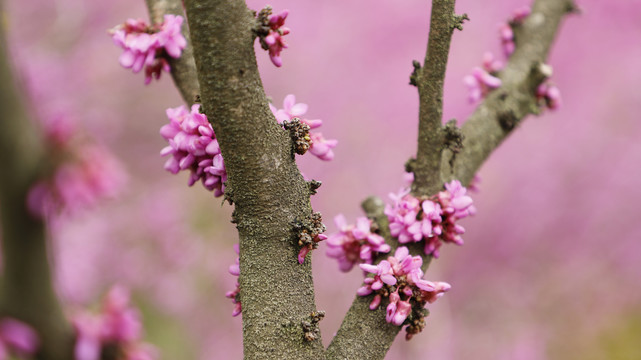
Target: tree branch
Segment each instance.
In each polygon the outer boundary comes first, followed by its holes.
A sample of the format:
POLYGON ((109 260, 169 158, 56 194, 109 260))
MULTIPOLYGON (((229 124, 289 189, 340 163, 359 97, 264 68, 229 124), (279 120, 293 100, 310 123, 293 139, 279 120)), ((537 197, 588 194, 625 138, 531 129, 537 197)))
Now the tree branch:
POLYGON ((2 249, 4 266, 0 300, 0 316, 12 316, 29 324, 40 334, 41 346, 37 358, 48 360, 66 360, 71 358, 73 339, 71 329, 64 317, 53 289, 51 281, 44 223, 30 215, 26 206, 26 196, 32 184, 38 179, 45 160, 45 153, 36 130, 15 84, 8 58, 7 45, 4 34, 4 27, 0 27, 0 106, 3 112, 0 122, 0 161, 3 165, 3 174, 0 178, 0 212, 2 227, 2 249))
MULTIPOLYGON (((415 176, 412 191, 415 196, 423 196, 438 193, 445 181, 454 178, 460 179, 463 183, 469 183, 478 168, 493 149, 498 146, 511 129, 506 129, 506 119, 520 119, 535 110, 534 91, 544 79, 540 66, 546 57, 563 15, 575 9, 571 1, 537 0, 532 13, 524 25, 515 32, 517 48, 501 77, 504 85, 484 102, 465 125, 462 130, 464 136, 463 153, 457 154, 453 172, 449 163, 453 153, 449 150, 442 151, 445 144, 444 128, 442 124, 442 104, 443 82, 453 28, 459 28, 465 16, 454 16, 454 0, 433 0, 428 49, 423 69, 415 62, 415 71, 412 75, 410 82, 418 87, 420 100, 420 117, 417 159, 410 164, 415 176)), ((390 325, 384 321, 383 305, 376 311, 370 311, 368 297, 356 297, 340 328, 328 349, 328 358, 358 358, 361 353, 363 358, 382 359, 401 327, 390 325)), ((385 222, 382 202, 369 199, 362 205, 370 217, 374 218, 380 226, 385 222)), ((429 264, 431 256, 424 256, 423 271, 429 264)), ((398 246, 397 241, 392 241, 393 247, 398 246)))
MULTIPOLYGON (((186 18, 182 28, 182 34, 188 42, 179 59, 176 59, 167 55, 167 59, 171 67, 171 75, 185 102, 191 105, 195 102, 196 96, 200 94, 195 62, 193 56, 193 46, 192 48, 189 32, 189 28, 186 18)), ((183 9, 182 0, 145 0, 153 24, 158 24, 163 22, 164 15, 168 14, 179 15, 185 18, 183 9)))
POLYGON ((233 219, 238 228, 240 240, 240 299, 242 304, 244 355, 246 359, 322 359, 324 351, 320 339, 308 342, 304 340, 303 323, 315 309, 310 255, 301 266, 296 259, 300 248, 294 229, 295 223, 309 217, 312 211, 309 199, 310 189, 298 170, 294 160, 293 145, 288 133, 278 125, 269 109, 257 68, 253 45, 255 39, 252 31, 254 16, 242 0, 185 0, 200 87, 203 107, 213 127, 220 144, 228 175, 227 193, 235 204, 233 219))
POLYGON ((454 12, 455 0, 433 0, 431 14, 429 37, 423 68, 416 68, 414 80, 418 89, 420 101, 418 147, 416 159, 413 170, 415 177, 412 187, 412 193, 416 196, 425 196, 433 194, 441 190, 443 181, 440 176, 441 154, 444 144, 444 133, 442 129, 443 87, 452 33, 455 28, 460 28, 463 17, 457 17, 454 12))
POLYGON ((537 0, 533 6, 532 12, 521 26, 515 29, 516 49, 500 76, 502 83, 501 87, 491 93, 469 118, 462 128, 464 138, 462 151, 455 156, 453 169, 449 163, 453 153, 447 150, 442 153, 442 178, 447 179, 458 179, 464 184, 469 183, 482 164, 489 156, 527 115, 538 113, 535 95, 535 90, 545 78, 540 65, 545 62, 563 16, 575 10, 575 6, 571 0, 537 0))

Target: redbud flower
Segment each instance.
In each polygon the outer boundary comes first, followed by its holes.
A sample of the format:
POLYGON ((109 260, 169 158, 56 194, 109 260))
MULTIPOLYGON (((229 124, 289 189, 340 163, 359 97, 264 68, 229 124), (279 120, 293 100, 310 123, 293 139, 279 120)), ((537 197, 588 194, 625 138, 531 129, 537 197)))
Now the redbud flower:
POLYGON ((472 203, 472 198, 466 195, 466 188, 462 186, 458 180, 445 184, 446 190, 428 199, 418 199, 412 196, 409 188, 403 190, 398 194, 390 194, 390 198, 393 200, 392 204, 388 204, 384 211, 390 223, 389 227, 391 235, 397 238, 400 244, 424 241, 424 248, 425 254, 431 254, 438 259, 441 242, 452 242, 462 246, 463 241, 460 235, 464 233, 465 229, 455 222, 460 219, 475 214, 476 210, 472 203))
POLYGON ((328 246, 327 255, 338 260, 340 270, 344 272, 351 270, 354 265, 358 263, 364 263, 371 264, 377 253, 386 253, 391 250, 390 246, 384 242, 384 239, 379 235, 371 232, 371 227, 372 221, 365 217, 359 217, 356 222, 356 226, 352 225, 347 225, 345 217, 340 213, 334 219, 336 225, 339 229, 339 233, 331 235, 327 241, 328 246))
MULTIPOLYGON (((224 295, 228 298, 232 299, 234 304, 234 308, 231 316, 237 316, 241 313, 242 309, 240 298, 240 289, 238 280, 236 281, 235 289, 233 291, 229 291, 224 295)), ((230 274, 236 276, 240 276, 239 259, 238 257, 235 264, 230 266, 229 269, 230 274)), ((237 254, 239 254, 239 244, 235 244, 234 249, 237 254)))
MULTIPOLYGON (((300 122, 309 125, 310 129, 314 129, 320 127, 322 124, 322 120, 318 119, 307 119, 302 116, 306 114, 309 105, 302 103, 297 103, 294 95, 290 94, 285 97, 282 109, 278 109, 271 104, 269 104, 270 108, 278 123, 283 123, 283 121, 291 121, 295 118, 298 118, 300 122)), ((332 149, 337 146, 338 141, 334 139, 325 139, 321 133, 315 132, 310 132, 310 143, 309 152, 318 157, 319 159, 327 161, 331 160, 335 157, 332 149)))
POLYGON ((530 6, 524 6, 515 10, 511 18, 509 18, 507 23, 503 23, 499 25, 499 30, 500 38, 503 50, 506 57, 510 57, 515 49, 514 35, 513 28, 522 24, 527 16, 529 16, 531 12, 530 6))
POLYGON ((546 107, 552 110, 556 110, 561 107, 562 102, 560 90, 556 86, 551 84, 548 80, 540 85, 537 89, 536 93, 537 99, 541 105, 546 107))
POLYGON ((179 58, 187 43, 181 32, 181 27, 184 20, 181 16, 171 15, 164 15, 164 22, 154 27, 149 25, 143 20, 128 19, 124 24, 117 26, 109 31, 115 44, 124 50, 119 59, 121 66, 132 69, 135 74, 145 68, 145 83, 147 84, 151 81, 152 77, 159 78, 162 70, 170 71, 169 65, 163 57, 165 53, 174 58, 179 58))
POLYGON ((55 211, 76 214, 81 210, 91 207, 101 198, 114 197, 126 181, 126 175, 119 162, 105 149, 96 145, 85 145, 75 150, 71 159, 58 168, 52 179, 44 180, 37 183, 31 188, 27 196, 27 205, 31 213, 39 217, 45 216, 55 211))
POLYGON ((381 303, 383 297, 387 297, 389 302, 386 308, 386 321, 397 326, 408 325, 407 332, 413 334, 419 332, 422 328, 418 326, 421 322, 414 322, 424 317, 422 310, 427 303, 432 303, 451 288, 449 284, 442 282, 433 282, 423 279, 422 260, 421 256, 411 256, 407 247, 399 247, 395 252, 394 256, 390 256, 376 265, 366 264, 359 265, 364 271, 375 275, 364 279, 364 286, 357 291, 358 296, 365 296, 376 293, 369 306, 371 310, 376 310, 381 303), (406 321, 410 315, 413 320, 408 323, 406 321))
POLYGON ((283 10, 280 14, 276 15, 273 14, 269 16, 269 28, 270 26, 269 34, 264 38, 264 42, 267 44, 270 58, 273 64, 278 67, 282 67, 282 59, 280 58, 280 54, 283 49, 288 47, 282 37, 290 33, 290 29, 284 26, 285 20, 288 14, 289 10, 283 10))
POLYGON ((161 156, 173 155, 166 162, 164 167, 168 171, 175 174, 182 170, 190 170, 189 187, 200 180, 205 188, 214 192, 214 197, 222 196, 225 188, 224 183, 227 179, 227 175, 219 145, 212 128, 205 115, 199 112, 200 104, 195 104, 188 113, 184 106, 167 109, 167 113, 170 123, 161 128, 160 133, 170 144, 161 150, 161 156))
POLYGON ((126 288, 119 286, 114 286, 106 295, 99 313, 81 312, 75 315, 72 322, 76 331, 76 341, 74 349, 75 360, 99 360, 104 346, 116 346, 123 355, 124 360, 152 360, 157 358, 156 350, 151 346, 141 342, 142 332, 142 325, 139 312, 130 305, 130 294, 126 288))
POLYGON ((475 103, 486 97, 489 92, 501 86, 501 80, 493 75, 498 69, 496 69, 499 63, 487 60, 488 56, 484 60, 484 67, 486 68, 475 67, 471 75, 466 76, 463 80, 469 91, 469 99, 470 103, 475 103))
POLYGON ((0 320, 0 359, 4 360, 8 358, 9 353, 22 357, 28 357, 36 353, 40 343, 38 335, 30 326, 23 322, 9 317, 0 320))

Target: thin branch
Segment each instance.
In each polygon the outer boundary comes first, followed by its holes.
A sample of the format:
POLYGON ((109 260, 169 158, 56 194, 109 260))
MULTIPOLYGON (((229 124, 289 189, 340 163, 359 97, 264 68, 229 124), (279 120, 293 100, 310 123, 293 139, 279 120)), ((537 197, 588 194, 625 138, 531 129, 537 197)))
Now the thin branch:
MULTIPOLYGON (((562 17, 575 8, 570 0, 536 0, 532 13, 522 28, 516 31, 517 48, 502 76, 504 86, 484 102, 462 129, 465 138, 463 152, 457 155, 453 174, 449 164, 452 154, 451 150, 439 151, 444 144, 442 121, 442 84, 452 29, 465 17, 453 16, 454 2, 434 0, 428 50, 424 69, 415 63, 415 70, 410 82, 418 86, 421 102, 419 133, 419 148, 416 161, 410 163, 415 175, 413 195, 426 195, 437 193, 446 179, 456 178, 465 183, 469 182, 478 168, 489 154, 509 132, 499 125, 502 114, 514 112, 516 118, 520 119, 532 111, 534 90, 543 79, 539 66, 546 58, 562 17), (441 164, 435 165, 434 154, 438 154, 441 164), (440 24, 441 31, 432 30, 436 23, 440 24), (445 12, 435 16, 435 8, 445 12), (436 175, 428 172, 438 170, 436 175)), ((392 326, 384 321, 384 314, 381 310, 371 311, 368 307, 370 299, 357 295, 337 334, 328 348, 327 354, 329 359, 360 358, 358 354, 367 354, 361 358, 382 359, 401 327, 392 326)), ((367 199, 363 206, 369 216, 379 221, 383 215, 382 201, 367 199)), ((423 256, 423 271, 429 264, 431 256, 423 256)), ((396 240, 389 243, 397 245, 396 240)))
MULTIPOLYGON (((187 41, 187 46, 183 51, 181 57, 177 59, 167 56, 167 59, 171 67, 171 75, 185 102, 190 105, 194 103, 196 96, 200 94, 195 62, 193 56, 193 49, 191 43, 188 24, 186 18, 182 28, 182 34, 187 41)), ((163 22, 164 15, 168 14, 179 15, 185 18, 182 0, 145 0, 153 24, 158 24, 163 22)))
POLYGON ((452 155, 451 151, 444 151, 442 158, 442 176, 446 179, 458 179, 464 184, 469 183, 482 164, 489 156, 527 115, 539 112, 535 97, 535 90, 545 77, 541 70, 541 66, 546 59, 563 17, 577 8, 571 0, 539 0, 534 3, 532 12, 526 19, 524 24, 515 29, 516 49, 500 76, 502 83, 501 87, 491 93, 469 118, 461 129, 464 136, 463 147, 454 160, 453 170, 449 163, 452 155))
POLYGON ((244 355, 246 359, 322 359, 324 351, 320 339, 305 342, 302 324, 316 310, 311 272, 311 255, 300 265, 296 258, 300 248, 294 224, 311 216, 310 188, 301 175, 294 160, 293 145, 288 133, 278 125, 269 109, 257 68, 253 44, 255 39, 253 34, 254 16, 242 0, 187 0, 185 2, 200 85, 203 108, 213 127, 220 144, 229 178, 226 193, 235 205, 233 220, 237 226, 240 239, 240 299, 242 304, 244 355))
POLYGON ((41 174, 41 170, 46 160, 41 141, 15 84, 10 67, 3 27, 0 27, 0 106, 3 112, 0 122, 0 160, 3 165, 3 173, 0 177, 0 208, 2 234, 3 274, 0 298, 0 316, 11 316, 29 324, 40 334, 41 346, 37 358, 49 360, 66 360, 72 358, 71 354, 73 339, 71 329, 64 317, 53 289, 50 274, 50 267, 44 223, 29 214, 25 201, 28 190, 41 174))
POLYGON ((440 191, 443 183, 440 178, 441 154, 444 144, 444 134, 442 129, 443 87, 453 29, 461 27, 461 22, 467 16, 457 17, 454 12, 455 0, 433 0, 432 5, 429 36, 426 54, 423 67, 415 70, 414 80, 418 89, 420 102, 418 146, 416 160, 412 169, 415 175, 415 180, 412 185, 412 191, 415 196, 426 196, 440 191))

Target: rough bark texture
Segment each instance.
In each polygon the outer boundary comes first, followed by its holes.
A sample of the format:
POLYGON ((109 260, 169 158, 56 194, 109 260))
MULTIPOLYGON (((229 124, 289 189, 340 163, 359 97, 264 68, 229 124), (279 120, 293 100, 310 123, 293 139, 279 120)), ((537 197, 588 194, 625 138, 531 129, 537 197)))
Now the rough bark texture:
POLYGON ((432 6, 428 44, 423 67, 416 70, 416 84, 418 88, 420 102, 418 146, 416 161, 413 170, 415 177, 412 187, 412 193, 416 196, 433 194, 440 190, 443 182, 440 176, 441 154, 444 144, 444 134, 442 128, 443 96, 444 81, 451 39, 453 31, 461 21, 454 14, 455 0, 432 0, 432 6))
POLYGON ((453 168, 448 165, 453 154, 450 150, 443 151, 442 164, 442 176, 446 179, 458 179, 464 184, 468 184, 482 164, 489 156, 527 115, 539 112, 535 100, 534 91, 544 78, 538 69, 546 59, 563 17, 577 8, 571 0, 539 0, 534 3, 531 15, 527 17, 523 25, 515 29, 516 49, 500 76, 502 83, 501 87, 491 93, 469 118, 462 128, 464 138, 462 151, 456 155, 453 168))
MULTIPOLYGON (((192 106, 196 98, 200 93, 196 69, 193 54, 193 48, 191 44, 189 32, 189 28, 186 18, 182 28, 182 33, 187 41, 187 46, 183 51, 181 57, 177 59, 167 56, 167 59, 171 67, 171 75, 185 102, 192 106)), ((165 14, 181 15, 185 19, 182 0, 145 0, 149 11, 151 20, 153 24, 158 24, 163 22, 163 18, 165 14)))
POLYGON ((12 77, 3 28, 0 26, 0 107, 3 113, 0 122, 0 161, 2 165, 2 174, 0 178, 0 205, 2 236, 2 250, 4 266, 0 297, 0 316, 10 316, 30 324, 38 333, 41 339, 41 348, 36 358, 46 360, 70 360, 73 339, 70 327, 64 317, 52 287, 50 275, 45 228, 43 222, 31 216, 26 207, 26 194, 33 183, 37 180, 44 162, 44 151, 40 139, 12 77))
POLYGON ((269 108, 258 72, 253 47, 253 15, 242 0, 218 0, 188 1, 186 6, 204 110, 213 126, 224 157, 229 179, 226 192, 235 204, 234 219, 240 235, 240 282, 243 324, 244 353, 245 359, 323 359, 323 350, 320 338, 311 342, 304 341, 302 324, 315 309, 310 255, 301 266, 296 259, 299 248, 294 230, 294 223, 311 215, 310 190, 296 166, 290 136, 276 122, 269 108))

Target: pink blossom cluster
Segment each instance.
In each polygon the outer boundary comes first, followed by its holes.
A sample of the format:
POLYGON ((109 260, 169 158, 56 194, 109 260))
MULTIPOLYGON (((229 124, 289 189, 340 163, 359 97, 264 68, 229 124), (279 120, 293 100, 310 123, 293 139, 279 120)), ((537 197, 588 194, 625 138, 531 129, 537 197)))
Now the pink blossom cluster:
POLYGON ((153 360, 158 358, 157 351, 154 347, 141 341, 143 329, 139 311, 130 305, 130 294, 126 288, 114 285, 106 295, 99 313, 93 313, 86 311, 80 312, 74 316, 72 321, 76 332, 76 341, 74 349, 75 360, 99 360, 104 349, 116 350, 117 360, 153 360))
MULTIPOLYGON (((233 313, 232 311, 232 316, 237 316, 241 313, 242 309, 240 298, 240 286, 238 281, 236 281, 235 288, 233 291, 229 291, 224 295, 228 298, 232 299, 234 306, 233 313)), ((229 273, 235 276, 240 276, 239 258, 237 258, 235 264, 229 266, 229 273)), ((235 244, 234 247, 235 252, 239 255, 239 244, 235 244)))
POLYGON ((124 50, 119 59, 120 64, 125 68, 130 69, 136 74, 145 68, 145 84, 149 84, 153 76, 158 80, 163 70, 169 73, 170 67, 164 54, 174 58, 179 58, 187 43, 181 32, 182 24, 184 20, 182 16, 166 14, 162 23, 155 26, 151 26, 141 19, 129 19, 123 24, 117 26, 109 31, 115 44, 124 50))
POLYGON ((503 23, 499 25, 499 32, 502 46, 504 53, 506 57, 510 57, 515 49, 514 35, 513 28, 516 26, 520 26, 524 21, 531 13, 531 8, 526 5, 515 10, 512 16, 507 23, 503 23))
POLYGON ((356 221, 356 225, 348 225, 344 216, 340 213, 334 219, 336 225, 339 229, 338 233, 332 235, 327 239, 328 249, 326 253, 329 257, 334 258, 338 260, 340 270, 344 272, 350 271, 355 264, 363 263, 372 264, 378 253, 388 253, 392 248, 385 241, 383 237, 375 233, 371 232, 372 220, 365 217, 359 217, 356 221))
POLYGON ((466 230, 456 222, 476 212, 472 199, 466 195, 466 190, 457 179, 445 184, 445 190, 430 198, 424 199, 419 199, 412 196, 409 189, 405 189, 397 194, 389 194, 394 203, 386 205, 385 211, 390 223, 389 227, 392 236, 397 238, 400 244, 424 241, 424 253, 439 258, 439 249, 443 242, 450 242, 459 245, 464 244, 461 236, 466 230))
POLYGON ((546 107, 551 110, 555 110, 559 108, 562 103, 560 90, 553 84, 549 80, 545 80, 537 89, 536 92, 536 96, 539 103, 541 107, 546 107))
POLYGON ((469 95, 468 98, 470 103, 476 103, 487 96, 488 93, 501 86, 502 82, 496 75, 503 67, 502 62, 495 60, 493 54, 489 52, 485 52, 483 59, 483 66, 474 68, 471 75, 465 76, 463 80, 469 91, 469 95))
POLYGON ((452 287, 446 282, 434 282, 423 279, 422 262, 421 256, 411 256, 407 247, 402 246, 396 249, 394 256, 389 256, 386 260, 382 260, 378 265, 366 264, 360 264, 360 269, 375 276, 365 278, 363 286, 356 293, 361 296, 367 296, 373 293, 376 294, 369 306, 371 310, 377 309, 381 303, 383 297, 388 297, 389 303, 386 309, 386 321, 397 326, 408 325, 406 329, 408 340, 413 335, 421 331, 424 325, 423 319, 425 315, 423 309, 427 303, 433 303, 452 287))
MULTIPOLYGON (((281 124, 285 121, 290 121, 297 117, 303 123, 308 125, 312 129, 316 129, 322 125, 322 120, 318 119, 308 119, 301 117, 308 111, 308 105, 303 103, 296 103, 294 94, 290 94, 285 97, 282 109, 278 109, 270 103, 270 108, 278 123, 281 124)), ((309 152, 318 157, 319 159, 327 161, 331 160, 335 157, 332 149, 336 147, 338 141, 334 139, 326 140, 320 132, 310 132, 310 143, 309 152)))
MULTIPOLYGON (((469 91, 469 99, 470 103, 476 103, 487 96, 488 93, 501 86, 501 80, 497 77, 498 73, 504 66, 502 62, 496 59, 489 51, 484 54, 482 67, 475 67, 471 75, 467 75, 463 80, 469 91)), ((502 47, 505 57, 509 58, 515 50, 516 46, 514 39, 514 28, 523 24, 526 18, 531 14, 531 10, 529 6, 525 6, 517 8, 507 22, 499 25, 499 33, 502 47)), ((559 89, 548 81, 546 81, 537 88, 536 95, 539 104, 552 110, 556 110, 561 104, 561 95, 559 89)))
POLYGON ((27 196, 27 207, 34 216, 43 217, 57 212, 76 214, 82 210, 95 205, 100 198, 112 197, 116 195, 126 181, 126 175, 120 164, 106 149, 94 144, 85 144, 79 147, 71 147, 54 149, 54 151, 66 152, 67 161, 59 165, 52 177, 38 182, 31 188, 27 196))
POLYGON ((288 47, 282 37, 290 33, 290 29, 284 26, 286 18, 290 10, 284 10, 279 14, 272 14, 268 16, 268 28, 269 26, 268 34, 262 39, 267 47, 271 61, 275 66, 280 67, 282 66, 282 61, 280 54, 283 49, 288 47))
POLYGON ((166 109, 166 113, 169 119, 169 124, 163 126, 160 130, 161 135, 170 145, 161 150, 161 156, 171 155, 165 163, 164 168, 175 175, 182 170, 190 170, 189 187, 200 180, 205 188, 214 192, 215 197, 221 196, 224 192, 227 175, 220 148, 212 127, 205 115, 199 112, 200 104, 194 104, 189 113, 184 106, 166 109))
POLYGON ((5 360, 14 359, 11 355, 23 358, 29 357, 35 354, 40 344, 40 341, 37 333, 28 325, 21 321, 7 317, 0 320, 0 360, 5 360))

